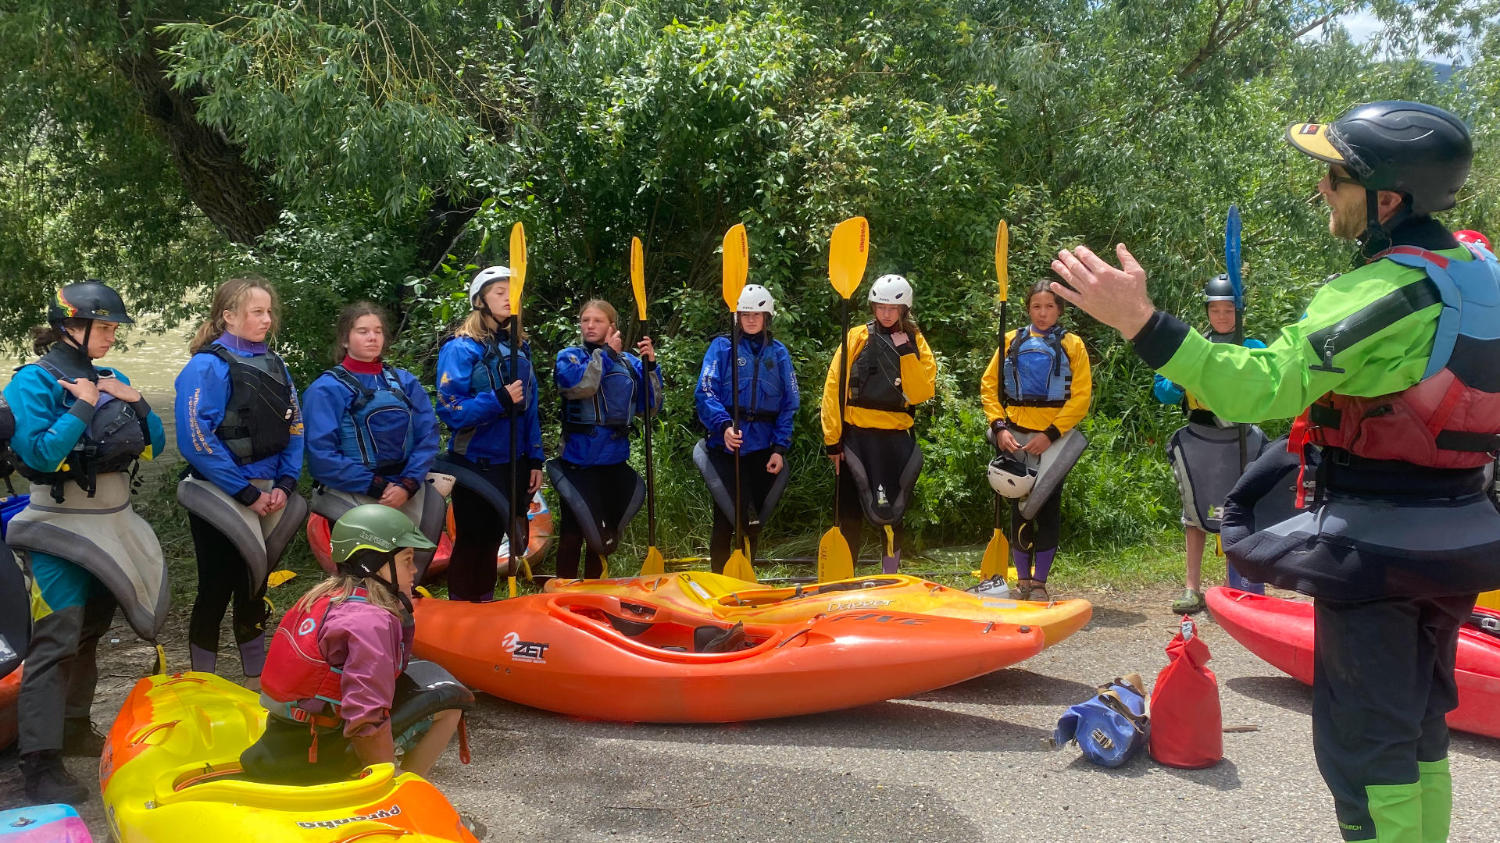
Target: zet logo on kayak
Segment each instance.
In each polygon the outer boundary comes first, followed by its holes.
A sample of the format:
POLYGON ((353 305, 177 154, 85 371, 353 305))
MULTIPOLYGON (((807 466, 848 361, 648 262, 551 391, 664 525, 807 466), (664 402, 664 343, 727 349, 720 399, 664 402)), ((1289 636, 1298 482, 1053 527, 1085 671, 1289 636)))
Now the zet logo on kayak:
POLYGON ((550 643, 525 641, 519 639, 518 633, 508 631, 502 639, 502 648, 511 655, 513 660, 534 663, 545 663, 545 652, 550 647, 550 643))

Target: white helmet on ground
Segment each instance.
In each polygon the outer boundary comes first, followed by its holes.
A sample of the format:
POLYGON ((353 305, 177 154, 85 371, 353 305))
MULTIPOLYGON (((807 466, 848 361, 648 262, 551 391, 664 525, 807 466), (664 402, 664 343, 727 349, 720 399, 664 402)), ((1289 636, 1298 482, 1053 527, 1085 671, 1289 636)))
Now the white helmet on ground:
POLYGON ((993 459, 988 467, 987 474, 990 485, 1000 496, 1012 499, 1021 499, 1029 495, 1035 483, 1037 472, 1022 460, 1012 455, 1004 454, 993 459))
POLYGON ((512 273, 508 266, 496 265, 482 269, 477 273, 469 284, 468 295, 472 307, 478 307, 485 287, 494 282, 511 279, 512 273))
POLYGON ((738 298, 737 311, 743 313, 759 312, 774 316, 774 298, 766 287, 756 284, 747 284, 742 290, 738 298))
POLYGON ((914 294, 912 286, 905 277, 895 274, 887 274, 876 279, 869 292, 868 301, 875 304, 904 305, 910 307, 913 303, 914 294))

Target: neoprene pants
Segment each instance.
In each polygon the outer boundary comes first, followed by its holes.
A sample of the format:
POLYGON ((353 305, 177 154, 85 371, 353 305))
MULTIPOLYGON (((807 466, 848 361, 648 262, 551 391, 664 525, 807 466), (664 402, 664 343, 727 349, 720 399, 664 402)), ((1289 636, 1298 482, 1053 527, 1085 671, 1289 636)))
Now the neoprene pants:
MULTIPOLYGON (((189 624, 189 643, 209 653, 217 653, 220 625, 227 608, 233 605, 233 636, 238 646, 262 637, 269 612, 265 601, 266 582, 251 583, 247 564, 231 540, 209 522, 190 512, 188 516, 197 563, 198 584, 189 624)), ((261 664, 245 665, 247 676, 260 675, 261 664)))
POLYGON ((1429 787, 1424 766, 1447 759, 1449 732, 1444 716, 1458 704, 1454 669, 1459 626, 1467 620, 1477 596, 1391 599, 1357 603, 1315 599, 1315 663, 1312 737, 1318 767, 1332 794, 1344 840, 1375 840, 1377 827, 1389 835, 1386 824, 1397 825, 1417 811, 1417 828, 1436 823, 1438 810, 1445 829, 1452 791, 1441 792, 1447 780, 1445 764, 1429 810, 1429 787), (1411 795, 1421 777, 1420 800, 1411 795))
POLYGON ((89 717, 97 682, 96 650, 99 639, 108 630, 118 604, 109 590, 86 570, 59 557, 34 552, 30 554, 30 568, 40 589, 45 607, 33 606, 33 623, 17 705, 20 753, 62 749, 65 718, 89 717))
MULTIPOLYGON (((845 451, 854 450, 866 469, 870 493, 878 507, 894 504, 900 494, 910 498, 911 489, 902 489, 902 476, 917 446, 912 431, 865 428, 846 425, 843 439, 845 451)), ((861 493, 846 462, 839 472, 839 528, 857 562, 859 556, 865 513, 860 501, 861 493)), ((891 525, 896 555, 900 552, 904 534, 902 519, 898 516, 891 525)), ((883 528, 877 525, 882 556, 887 556, 883 528)))
MULTIPOLYGON (((492 599, 497 581, 497 554, 501 540, 507 536, 505 520, 483 495, 460 484, 454 486, 451 497, 456 534, 447 571, 449 594, 452 599, 475 601, 492 599)), ((498 463, 472 467, 478 474, 493 485, 510 501, 514 518, 524 525, 531 497, 527 490, 529 481, 529 463, 522 463, 522 477, 518 478, 516 500, 510 500, 510 463, 498 463)), ((528 538, 521 538, 523 546, 528 538)), ((517 553, 524 553, 524 546, 517 553)))
MULTIPOLYGON (((762 515, 758 510, 768 495, 777 476, 766 471, 766 464, 773 452, 770 448, 741 454, 739 467, 742 526, 749 527, 754 522, 760 522, 759 526, 747 530, 753 555, 758 546, 759 527, 763 527, 762 515)), ((712 572, 722 574, 733 547, 733 518, 711 502, 713 513, 713 521, 710 544, 710 559, 712 572)), ((733 454, 720 451, 716 448, 707 448, 710 463, 727 489, 733 494, 735 471, 733 454)), ((789 470, 784 462, 782 471, 789 470)))
POLYGON ((1020 500, 1007 499, 1009 514, 1007 537, 1013 549, 1023 551, 1034 549, 1038 551, 1055 550, 1059 544, 1063 485, 1060 485, 1044 503, 1030 522, 1024 521, 1020 514, 1020 500))
POLYGON ((627 463, 587 466, 564 463, 560 466, 590 509, 587 513, 575 512, 569 500, 561 495, 559 537, 556 564, 557 577, 572 579, 578 576, 580 556, 586 552, 584 576, 591 579, 605 576, 606 559, 592 547, 585 548, 585 538, 579 520, 585 516, 596 520, 601 535, 606 541, 618 537, 620 521, 636 487, 637 476, 627 463))

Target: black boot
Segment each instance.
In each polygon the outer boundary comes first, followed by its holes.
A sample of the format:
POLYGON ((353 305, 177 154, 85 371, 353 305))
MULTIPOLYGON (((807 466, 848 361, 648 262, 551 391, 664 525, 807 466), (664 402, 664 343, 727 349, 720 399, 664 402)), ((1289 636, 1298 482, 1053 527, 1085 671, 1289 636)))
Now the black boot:
POLYGON ((62 803, 80 806, 87 802, 90 792, 69 773, 63 765, 60 752, 56 750, 45 750, 22 755, 20 762, 24 780, 24 789, 27 800, 35 804, 47 804, 62 803))
POLYGON ((99 758, 102 754, 106 741, 104 736, 97 731, 89 717, 65 717, 63 743, 61 754, 68 757, 80 757, 99 758))

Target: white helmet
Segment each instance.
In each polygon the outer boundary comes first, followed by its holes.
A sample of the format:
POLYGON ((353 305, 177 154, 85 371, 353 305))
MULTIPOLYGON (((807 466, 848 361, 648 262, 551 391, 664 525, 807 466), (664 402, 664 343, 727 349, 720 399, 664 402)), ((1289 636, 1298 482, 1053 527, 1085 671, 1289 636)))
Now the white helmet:
POLYGON ((774 316, 774 299, 766 287, 756 284, 747 284, 740 293, 737 304, 737 311, 743 313, 759 312, 774 316))
POLYGON ((512 272, 508 266, 496 265, 482 269, 477 273, 469 284, 468 293, 471 306, 478 307, 484 288, 491 283, 511 278, 512 272))
POLYGON ((1003 497, 1014 499, 1025 498, 1031 491, 1035 483, 1037 471, 1015 456, 1006 454, 997 457, 989 463, 987 473, 989 482, 992 488, 1003 497))
POLYGON ((913 304, 914 294, 912 286, 905 277, 895 274, 889 274, 878 277, 874 282, 869 292, 868 301, 875 304, 904 305, 909 307, 913 304))

